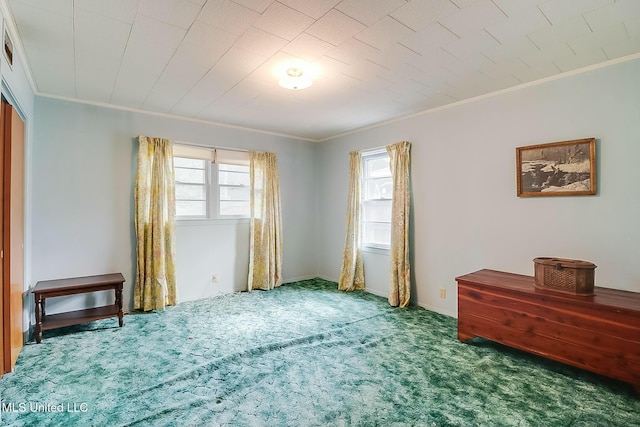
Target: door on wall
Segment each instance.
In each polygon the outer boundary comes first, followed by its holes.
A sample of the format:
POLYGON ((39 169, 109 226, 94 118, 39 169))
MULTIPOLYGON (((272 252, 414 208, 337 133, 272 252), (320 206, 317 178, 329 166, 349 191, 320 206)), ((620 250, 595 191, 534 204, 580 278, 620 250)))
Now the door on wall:
POLYGON ((24 280, 24 140, 25 127, 24 123, 14 108, 3 99, 0 114, 0 137, 2 141, 2 154, 0 154, 0 174, 2 181, 0 188, 0 221, 1 225, 0 240, 2 247, 0 251, 1 264, 0 273, 2 316, 1 330, 2 336, 2 368, 0 372, 12 372, 23 344, 23 302, 24 280))

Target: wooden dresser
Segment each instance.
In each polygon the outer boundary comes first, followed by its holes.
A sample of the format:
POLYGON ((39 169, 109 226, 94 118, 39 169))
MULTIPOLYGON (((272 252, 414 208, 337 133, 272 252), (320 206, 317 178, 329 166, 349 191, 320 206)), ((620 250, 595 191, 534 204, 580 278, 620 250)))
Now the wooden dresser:
POLYGON ((456 278, 458 285, 458 339, 463 342, 475 337, 481 337, 558 361, 630 383, 640 392, 640 293, 596 287, 594 296, 580 296, 536 289, 534 285, 534 277, 489 270, 481 270, 456 278))

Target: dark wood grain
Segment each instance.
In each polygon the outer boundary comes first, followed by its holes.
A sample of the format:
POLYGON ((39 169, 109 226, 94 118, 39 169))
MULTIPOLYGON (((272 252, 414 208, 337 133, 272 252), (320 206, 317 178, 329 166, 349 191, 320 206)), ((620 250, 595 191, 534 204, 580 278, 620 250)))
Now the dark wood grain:
POLYGON ((42 339, 42 332, 46 330, 118 316, 119 327, 123 327, 122 292, 125 279, 121 273, 108 274, 43 281, 37 283, 33 291, 35 302, 35 314, 36 322, 34 334, 36 342, 40 343, 42 339), (65 296, 107 290, 113 290, 115 294, 115 303, 111 305, 51 315, 45 315, 45 304, 46 298, 65 296))
POLYGON ((640 391, 640 293, 596 287, 594 296, 583 296, 536 289, 534 277, 489 270, 481 270, 456 278, 458 285, 458 337, 462 342, 478 336, 594 372, 631 383, 640 391))

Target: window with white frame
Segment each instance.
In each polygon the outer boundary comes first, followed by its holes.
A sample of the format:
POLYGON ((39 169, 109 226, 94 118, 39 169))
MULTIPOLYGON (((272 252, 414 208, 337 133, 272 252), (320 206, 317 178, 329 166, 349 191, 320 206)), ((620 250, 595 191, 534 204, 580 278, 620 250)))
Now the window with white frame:
POLYGON ((364 246, 387 249, 390 247, 391 229, 392 194, 392 180, 388 153, 384 149, 362 153, 363 180, 362 195, 362 242, 364 246))
POLYGON ((246 218, 250 217, 249 182, 249 165, 247 152, 237 152, 226 150, 215 150, 185 146, 174 146, 174 159, 176 206, 176 216, 178 220, 187 219, 203 219, 246 218))
POLYGON ((250 186, 249 166, 217 163, 218 207, 217 212, 220 217, 250 217, 250 186))
POLYGON ((175 190, 176 206, 176 216, 184 218, 206 218, 208 213, 209 173, 206 160, 180 157, 174 157, 175 190))

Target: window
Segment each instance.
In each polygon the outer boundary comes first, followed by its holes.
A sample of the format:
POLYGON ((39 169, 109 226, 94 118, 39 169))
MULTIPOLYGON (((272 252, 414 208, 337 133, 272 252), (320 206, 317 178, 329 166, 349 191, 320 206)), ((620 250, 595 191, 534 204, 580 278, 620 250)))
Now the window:
POLYGON ((174 161, 176 205, 176 219, 199 219, 248 218, 250 214, 250 193, 248 153, 206 149, 183 146, 174 146, 174 161))
POLYGON ((218 215, 222 217, 229 216, 250 217, 250 179, 248 166, 241 165, 217 164, 218 190, 218 215))
POLYGON ((393 187, 388 152, 378 150, 362 154, 363 178, 362 199, 362 221, 363 225, 362 240, 365 247, 390 248, 391 226, 392 194, 393 187))
POLYGON ((183 217, 203 218, 207 216, 208 173, 205 160, 176 157, 174 157, 175 188, 176 208, 176 217, 183 217))

